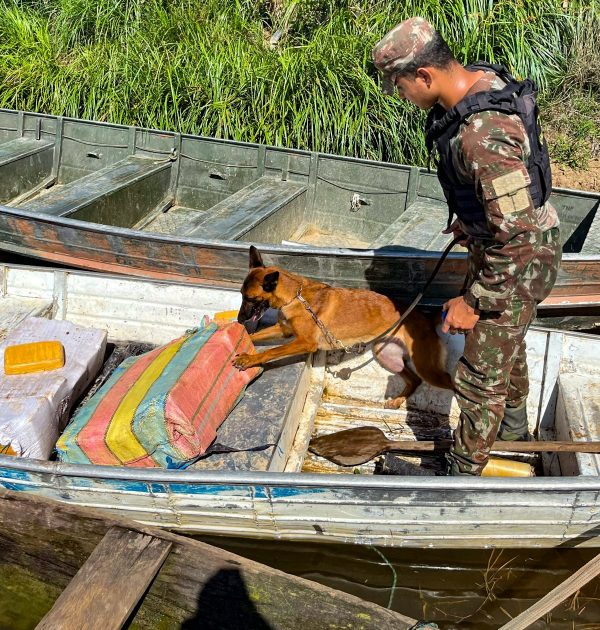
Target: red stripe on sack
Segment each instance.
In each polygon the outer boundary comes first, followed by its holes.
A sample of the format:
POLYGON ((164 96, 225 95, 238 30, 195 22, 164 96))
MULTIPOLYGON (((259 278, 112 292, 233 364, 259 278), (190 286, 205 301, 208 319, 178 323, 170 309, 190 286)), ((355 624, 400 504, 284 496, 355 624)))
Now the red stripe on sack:
POLYGON ((245 386, 260 372, 260 368, 252 368, 242 372, 231 364, 233 357, 240 352, 253 352, 254 347, 245 330, 239 323, 233 323, 213 335, 207 342, 183 377, 172 390, 167 401, 166 411, 169 419, 168 428, 174 445, 188 459, 205 451, 215 438, 217 429, 222 423, 245 386), (185 417, 186 429, 193 430, 193 435, 184 435, 176 429, 185 417), (206 374, 211 366, 220 366, 215 374, 206 374), (189 421, 190 417, 192 422, 191 427, 189 421))

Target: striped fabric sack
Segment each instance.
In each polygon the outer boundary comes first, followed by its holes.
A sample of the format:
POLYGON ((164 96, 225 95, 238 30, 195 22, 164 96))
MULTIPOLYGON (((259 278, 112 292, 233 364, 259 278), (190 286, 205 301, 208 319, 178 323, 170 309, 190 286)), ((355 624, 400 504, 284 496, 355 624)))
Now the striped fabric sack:
POLYGON ((232 323, 219 327, 212 322, 148 353, 125 360, 98 391, 78 412, 57 443, 58 456, 62 462, 143 467, 180 467, 204 452, 215 439, 216 431, 240 398, 246 387, 261 371, 259 367, 240 371, 231 365, 234 355, 255 350, 243 325, 232 323))

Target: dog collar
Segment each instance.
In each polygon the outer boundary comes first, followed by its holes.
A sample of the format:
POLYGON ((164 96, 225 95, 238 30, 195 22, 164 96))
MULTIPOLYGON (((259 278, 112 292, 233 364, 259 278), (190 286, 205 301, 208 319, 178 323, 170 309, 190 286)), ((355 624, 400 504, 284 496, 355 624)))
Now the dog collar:
POLYGON ((301 297, 301 293, 303 288, 303 286, 301 282, 295 296, 290 300, 286 303, 279 307, 281 309, 286 307, 291 304, 294 300, 298 299, 301 301, 302 295, 301 297))

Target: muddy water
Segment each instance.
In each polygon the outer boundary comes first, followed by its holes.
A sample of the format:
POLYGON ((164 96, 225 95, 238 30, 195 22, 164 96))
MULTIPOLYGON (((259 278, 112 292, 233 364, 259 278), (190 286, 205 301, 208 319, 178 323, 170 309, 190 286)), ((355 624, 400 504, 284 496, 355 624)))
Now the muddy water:
MULTIPOLYGON (((394 549, 326 544, 306 544, 272 541, 253 541, 211 537, 202 540, 276 568, 347 592, 418 619, 435 620, 442 629, 490 629, 499 627, 540 599, 598 553, 599 549, 491 550, 424 550, 394 549)), ((600 579, 595 579, 530 628, 576 629, 585 630, 600 629, 600 579)))

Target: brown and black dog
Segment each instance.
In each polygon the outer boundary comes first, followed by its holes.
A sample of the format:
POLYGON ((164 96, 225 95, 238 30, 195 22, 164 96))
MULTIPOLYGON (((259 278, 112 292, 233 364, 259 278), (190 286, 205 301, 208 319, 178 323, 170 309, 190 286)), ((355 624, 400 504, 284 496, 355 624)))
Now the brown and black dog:
MULTIPOLYGON (((243 300, 237 320, 250 332, 253 343, 294 336, 294 340, 256 354, 240 354, 234 360, 234 365, 241 369, 257 366, 279 358, 313 352, 318 349, 331 350, 339 347, 333 340, 341 342, 346 348, 358 343, 368 343, 392 326, 401 317, 402 311, 391 299, 370 290, 337 288, 296 275, 274 266, 266 267, 258 250, 252 245, 250 251, 250 270, 241 289, 243 300), (279 319, 276 324, 254 333, 259 321, 269 307, 279 309, 279 319), (306 307, 306 302, 328 332, 330 337, 322 330, 306 307)), ((414 391, 423 380, 435 386, 454 390, 450 375, 445 370, 445 347, 435 331, 435 322, 415 309, 393 334, 373 344, 373 352, 378 362, 391 372, 401 373, 407 385, 401 396, 386 402, 386 407, 398 408, 414 391), (404 364, 408 357, 412 360, 416 373, 404 364)))

